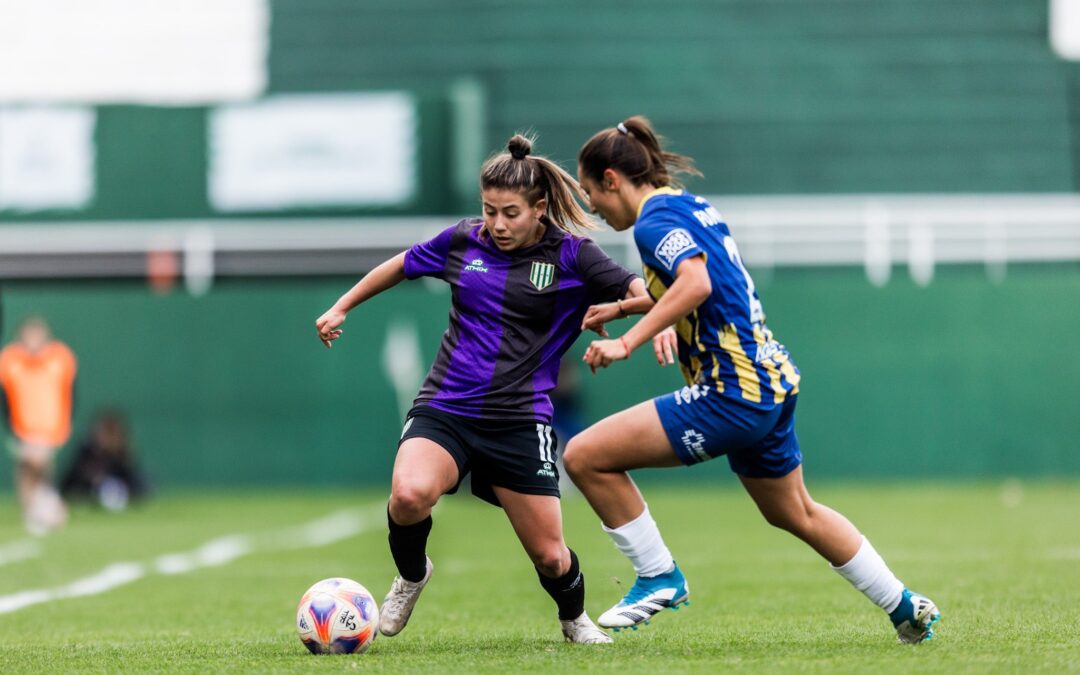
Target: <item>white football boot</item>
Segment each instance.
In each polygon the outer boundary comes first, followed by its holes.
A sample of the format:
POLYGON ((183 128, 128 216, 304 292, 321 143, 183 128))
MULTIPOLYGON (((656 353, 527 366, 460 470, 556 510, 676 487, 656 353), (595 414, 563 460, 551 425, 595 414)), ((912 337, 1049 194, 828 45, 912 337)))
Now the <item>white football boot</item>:
POLYGON ((652 577, 638 577, 633 587, 621 601, 599 617, 600 627, 612 629, 616 632, 628 628, 636 631, 641 624, 648 624, 653 617, 664 609, 678 610, 680 606, 689 604, 689 594, 688 583, 677 565, 668 572, 652 577))
POLYGON ((613 642, 611 637, 595 625, 585 611, 580 616, 572 620, 560 620, 563 635, 568 642, 579 644, 608 644, 613 642))
POLYGON ((379 633, 386 636, 393 636, 399 633, 406 625, 412 613, 421 592, 431 578, 433 571, 433 565, 431 560, 427 557, 425 575, 419 582, 410 582, 397 575, 380 608, 379 633))

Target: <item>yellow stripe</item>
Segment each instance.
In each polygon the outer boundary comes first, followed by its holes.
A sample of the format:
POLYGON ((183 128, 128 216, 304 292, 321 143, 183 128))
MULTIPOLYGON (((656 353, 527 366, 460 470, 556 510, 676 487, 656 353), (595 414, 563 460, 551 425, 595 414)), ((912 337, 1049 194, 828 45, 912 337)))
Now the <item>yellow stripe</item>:
POLYGON ((746 354, 741 345, 734 323, 728 323, 719 335, 721 346, 731 358, 737 374, 742 396, 746 400, 756 403, 761 403, 761 390, 758 376, 753 363, 746 354))
POLYGON ((798 385, 800 381, 801 377, 796 371, 789 358, 783 362, 780 367, 785 377, 792 388, 790 392, 791 395, 797 395, 799 391, 798 385))
POLYGON ((637 217, 640 217, 642 211, 647 201, 654 196, 663 195, 681 195, 683 191, 664 186, 656 189, 645 195, 639 204, 637 211, 637 217))
POLYGON ((657 273, 649 266, 643 264, 643 269, 647 288, 650 294, 655 301, 659 301, 667 289, 657 273))
MULTIPOLYGON (((781 373, 777 366, 771 358, 764 360, 763 364, 769 376, 771 386, 774 396, 774 403, 779 404, 783 402, 786 396, 786 392, 781 381, 781 373)), ((754 337, 757 344, 762 347, 770 341, 772 336, 770 331, 766 329, 763 331, 760 324, 754 324, 754 337)))

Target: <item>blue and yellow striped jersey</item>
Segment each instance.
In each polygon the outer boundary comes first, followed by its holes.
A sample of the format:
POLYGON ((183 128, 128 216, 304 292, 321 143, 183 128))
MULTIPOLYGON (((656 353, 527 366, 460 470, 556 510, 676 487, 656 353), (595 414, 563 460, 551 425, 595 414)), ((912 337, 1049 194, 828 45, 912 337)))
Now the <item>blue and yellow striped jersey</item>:
POLYGON ((722 394, 758 408, 769 409, 797 393, 800 375, 785 347, 777 341, 765 323, 765 315, 753 281, 743 264, 735 242, 720 213, 703 198, 679 190, 660 188, 646 196, 640 207, 634 230, 635 241, 642 258, 646 283, 653 298, 659 300, 674 281, 678 265, 685 259, 699 255, 705 258, 712 287, 711 297, 675 325, 679 338, 679 361, 687 383, 713 387, 722 394))

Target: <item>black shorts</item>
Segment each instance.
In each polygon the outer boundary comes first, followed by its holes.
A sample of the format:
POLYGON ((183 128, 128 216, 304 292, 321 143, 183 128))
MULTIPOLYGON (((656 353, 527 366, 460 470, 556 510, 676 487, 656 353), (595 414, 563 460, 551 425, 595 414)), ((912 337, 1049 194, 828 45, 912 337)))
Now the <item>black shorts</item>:
POLYGON ((527 494, 559 496, 559 476, 556 464, 557 440, 551 426, 534 421, 478 419, 449 413, 427 406, 416 406, 409 412, 399 444, 410 438, 425 438, 441 446, 453 457, 459 472, 459 482, 447 493, 454 494, 467 474, 472 473, 471 486, 474 495, 496 506, 501 506, 491 486, 499 486, 518 493, 527 494))

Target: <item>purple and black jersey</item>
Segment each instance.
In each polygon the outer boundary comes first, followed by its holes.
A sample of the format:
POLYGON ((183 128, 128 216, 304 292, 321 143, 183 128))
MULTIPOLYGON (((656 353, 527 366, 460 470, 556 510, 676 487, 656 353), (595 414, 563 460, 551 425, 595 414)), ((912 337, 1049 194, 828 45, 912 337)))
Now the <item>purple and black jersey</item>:
POLYGON ((488 236, 481 237, 483 219, 475 218, 462 221, 428 241, 413 245, 404 256, 405 276, 411 280, 426 275, 446 281, 453 290, 448 327, 434 363, 415 401, 451 413, 487 419, 526 419, 550 423, 553 410, 548 394, 556 385, 560 359, 580 334, 581 322, 589 305, 623 298, 635 276, 613 261, 591 240, 569 234, 549 223, 541 240, 533 246, 503 253, 488 236))

